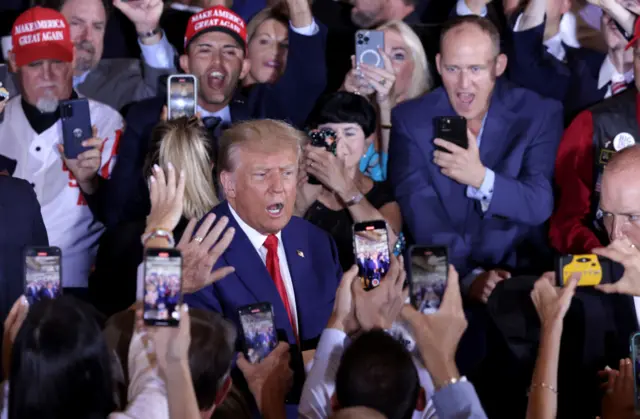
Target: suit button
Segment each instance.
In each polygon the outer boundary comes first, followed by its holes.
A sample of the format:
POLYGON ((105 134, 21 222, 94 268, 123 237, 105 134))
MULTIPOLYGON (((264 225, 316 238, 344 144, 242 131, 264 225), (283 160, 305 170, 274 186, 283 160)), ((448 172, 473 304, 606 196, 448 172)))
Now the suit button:
POLYGON ((31 185, 34 189, 35 187, 35 183, 31 183, 31 185))
POLYGON ((34 149, 38 152, 42 149, 40 148, 42 147, 38 146, 34 149))

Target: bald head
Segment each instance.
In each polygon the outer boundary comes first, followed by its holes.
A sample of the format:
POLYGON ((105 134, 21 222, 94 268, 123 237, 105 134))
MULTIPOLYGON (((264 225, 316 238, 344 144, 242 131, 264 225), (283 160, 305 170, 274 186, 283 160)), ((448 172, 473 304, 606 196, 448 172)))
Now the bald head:
POLYGON ((381 413, 375 410, 365 407, 350 407, 352 408, 340 409, 329 418, 331 419, 386 419, 386 417, 381 413))
POLYGON ((610 161, 605 169, 602 181, 600 207, 603 213, 603 221, 611 240, 625 236, 636 246, 640 246, 640 145, 634 145, 615 154, 610 161))

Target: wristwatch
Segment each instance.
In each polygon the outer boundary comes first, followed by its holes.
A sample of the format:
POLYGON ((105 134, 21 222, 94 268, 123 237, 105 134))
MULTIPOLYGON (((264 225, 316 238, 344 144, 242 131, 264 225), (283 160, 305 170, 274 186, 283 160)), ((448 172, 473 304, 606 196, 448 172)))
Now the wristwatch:
POLYGON ((352 198, 345 202, 346 207, 350 207, 356 205, 362 201, 363 198, 364 200, 364 195, 361 193, 359 192, 352 197, 352 198))
POLYGON ((162 32, 160 27, 156 27, 156 28, 148 32, 138 33, 139 38, 142 40, 148 39, 153 37, 162 32))

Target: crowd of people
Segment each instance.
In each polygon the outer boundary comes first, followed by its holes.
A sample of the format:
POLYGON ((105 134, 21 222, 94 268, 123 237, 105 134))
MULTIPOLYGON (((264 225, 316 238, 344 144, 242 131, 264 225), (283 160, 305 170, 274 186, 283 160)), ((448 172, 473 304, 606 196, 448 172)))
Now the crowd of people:
POLYGON ((3 0, 0 8, 0 315, 3 321, 1 415, 9 419, 28 418, 369 418, 632 418, 639 407, 636 333, 640 328, 640 76, 640 0, 3 0), (368 65, 355 55, 359 29, 380 42, 378 65, 368 65), (24 256, 25 248, 60 248, 53 273, 24 256), (143 257, 155 248, 180 252, 181 268, 157 267, 143 257), (455 138, 439 138, 439 121, 456 117, 464 127, 455 138), (262 317, 241 312, 247 306, 271 307, 262 317), (409 249, 441 249, 442 254, 415 256, 409 249), (75 116, 67 113, 69 100, 78 105, 75 116))

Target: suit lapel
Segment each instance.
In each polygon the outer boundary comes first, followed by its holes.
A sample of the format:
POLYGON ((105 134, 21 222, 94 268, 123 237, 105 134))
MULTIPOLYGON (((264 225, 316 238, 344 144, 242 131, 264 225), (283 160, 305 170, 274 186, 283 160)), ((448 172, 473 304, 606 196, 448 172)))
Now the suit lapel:
POLYGON ((516 115, 503 103, 503 95, 507 88, 500 78, 496 84, 496 88, 493 95, 482 134, 480 146, 480 158, 485 167, 494 170, 500 161, 503 160, 505 154, 514 139, 519 137, 518 133, 513 132, 513 122, 516 115))
POLYGON ((251 119, 251 115, 249 114, 249 110, 246 98, 239 93, 235 95, 230 104, 230 109, 231 119, 233 123, 245 121, 251 119))
POLYGON ((218 217, 227 216, 229 220, 229 227, 235 228, 235 236, 224 255, 227 265, 235 267, 235 274, 258 302, 268 302, 272 304, 276 321, 276 327, 285 331, 289 338, 294 336, 285 307, 275 285, 260 256, 245 233, 230 212, 227 201, 221 203, 222 208, 217 213, 218 217))
POLYGON ((76 89, 80 94, 86 97, 92 96, 89 94, 96 91, 98 86, 103 83, 102 76, 100 70, 100 66, 99 63, 97 67, 89 71, 84 81, 77 86, 76 89))

